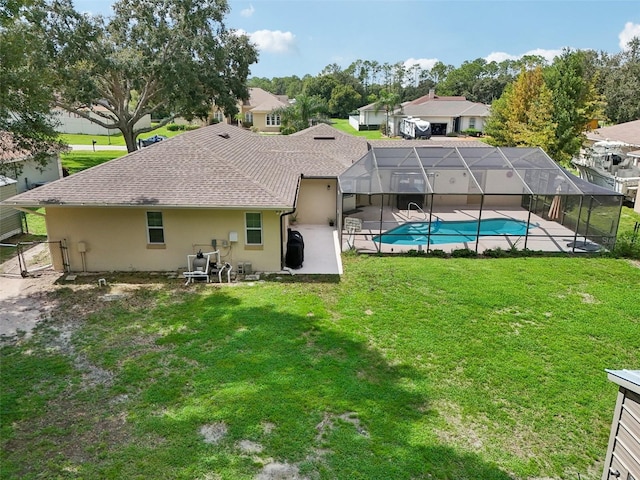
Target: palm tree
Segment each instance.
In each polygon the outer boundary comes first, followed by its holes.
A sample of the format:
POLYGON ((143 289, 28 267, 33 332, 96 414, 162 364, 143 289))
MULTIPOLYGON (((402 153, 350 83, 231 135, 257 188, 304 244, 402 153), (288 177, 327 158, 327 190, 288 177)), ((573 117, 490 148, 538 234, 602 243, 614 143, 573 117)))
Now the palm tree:
POLYGON ((302 94, 296 97, 294 102, 287 106, 276 110, 272 112, 281 116, 281 133, 286 134, 291 134, 309 127, 315 122, 327 123, 328 119, 323 114, 326 110, 326 103, 319 97, 302 94))
POLYGON ((388 137, 389 133, 388 131, 389 121, 389 114, 394 111, 396 107, 400 106, 401 100, 401 96, 397 93, 384 89, 380 91, 378 99, 374 104, 374 114, 377 114, 379 111, 384 110, 386 119, 385 128, 385 133, 388 137))

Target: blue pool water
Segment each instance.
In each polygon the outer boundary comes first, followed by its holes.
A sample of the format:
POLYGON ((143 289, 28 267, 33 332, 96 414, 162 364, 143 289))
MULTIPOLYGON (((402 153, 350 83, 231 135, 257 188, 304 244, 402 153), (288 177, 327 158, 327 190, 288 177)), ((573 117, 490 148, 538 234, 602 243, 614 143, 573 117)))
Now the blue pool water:
MULTIPOLYGON (((469 221, 437 221, 432 223, 429 241, 430 244, 439 244, 469 242, 476 242, 478 230, 478 220, 469 221)), ((426 245, 429 233, 429 222, 410 222, 397 227, 373 238, 374 242, 399 245, 426 245)), ((481 219, 480 224, 480 236, 505 235, 525 235, 527 231, 527 222, 510 219, 481 219)), ((538 225, 530 224, 531 229, 538 225)))

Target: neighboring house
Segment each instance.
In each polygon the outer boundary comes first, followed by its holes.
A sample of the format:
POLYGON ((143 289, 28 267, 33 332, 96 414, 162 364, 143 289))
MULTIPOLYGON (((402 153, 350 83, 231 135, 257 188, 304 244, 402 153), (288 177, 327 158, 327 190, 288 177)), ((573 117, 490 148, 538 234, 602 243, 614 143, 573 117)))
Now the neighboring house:
POLYGON ((357 110, 358 114, 349 116, 349 123, 354 129, 359 131, 364 130, 379 130, 386 120, 386 114, 383 108, 376 111, 375 103, 371 103, 371 104, 361 107, 357 110))
POLYGON ((21 150, 17 150, 10 134, 6 132, 0 132, 0 174, 4 175, 17 181, 16 188, 18 194, 28 190, 56 180, 62 177, 62 168, 59 155, 51 156, 48 162, 44 165, 37 162, 30 156, 28 152, 21 150))
MULTIPOLYGON (((55 118, 59 123, 56 127, 56 131, 61 133, 76 134, 103 135, 108 135, 119 134, 122 132, 118 129, 107 129, 81 116, 63 109, 55 108, 53 112, 55 118)), ((136 129, 151 127, 151 117, 148 113, 135 124, 136 129)), ((93 109, 108 115, 111 115, 108 109, 97 104, 93 109)), ((107 121, 97 114, 87 109, 86 111, 91 117, 103 121, 107 121)))
POLYGON ((587 141, 587 146, 591 146, 596 142, 605 140, 623 142, 632 147, 640 147, 640 119, 612 126, 598 128, 586 133, 587 141))
MULTIPOLYGON (((272 135, 264 136, 232 125, 218 124, 191 131, 12 198, 3 204, 24 208, 45 207, 49 241, 66 240, 69 268, 73 271, 169 271, 184 268, 187 255, 201 250, 221 249, 222 260, 232 264, 251 263, 254 270, 266 272, 280 271, 283 265, 290 214, 296 211, 299 223, 326 225, 329 218, 335 219, 338 210, 337 177, 356 160, 365 155, 368 149, 367 140, 345 134, 325 125, 319 125, 289 136, 272 135)), ((63 270, 63 261, 59 251, 52 251, 54 269, 63 270)))
POLYGON ((238 117, 241 120, 225 118, 223 112, 214 108, 213 117, 217 122, 225 122, 231 124, 239 123, 246 127, 255 127, 258 131, 263 132, 276 133, 280 132, 281 121, 280 116, 275 111, 290 105, 289 98, 285 95, 274 95, 260 88, 249 88, 249 99, 245 101, 240 101, 237 106, 239 113, 238 117))
MULTIPOLYGON (((489 114, 489 105, 468 101, 464 96, 439 96, 435 94, 435 90, 431 89, 429 94, 409 102, 405 102, 389 116, 389 131, 391 135, 399 135, 399 125, 403 118, 410 117, 419 118, 431 123, 432 135, 440 136, 472 129, 483 132, 485 121, 489 114)), ((358 115, 351 115, 348 122, 355 130, 376 130, 386 123, 386 114, 383 108, 377 111, 374 103, 358 108, 358 115)))
MULTIPOLYGON (((2 206, 0 208, 0 241, 15 235, 22 233, 22 213, 10 207, 2 206)), ((17 194, 17 181, 4 176, 0 175, 0 201, 5 200, 17 194)))
POLYGON ((609 380, 619 386, 605 462, 602 480, 635 480, 640 479, 640 370, 607 370, 609 380))
POLYGON ((490 112, 490 107, 484 104, 468 101, 464 96, 437 96, 432 88, 429 94, 412 101, 404 103, 389 118, 389 130, 392 135, 399 135, 399 126, 403 118, 409 117, 418 118, 431 122, 432 136, 444 136, 451 133, 458 133, 471 129, 482 132, 484 128, 484 123, 490 112))

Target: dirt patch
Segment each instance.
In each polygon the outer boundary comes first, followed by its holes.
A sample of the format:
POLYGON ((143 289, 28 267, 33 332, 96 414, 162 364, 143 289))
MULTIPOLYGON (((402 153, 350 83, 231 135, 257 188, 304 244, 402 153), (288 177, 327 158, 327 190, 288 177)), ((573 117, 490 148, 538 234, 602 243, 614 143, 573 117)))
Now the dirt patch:
POLYGON ((212 444, 217 444, 226 436, 228 429, 227 425, 221 421, 217 423, 205 425, 200 428, 200 433, 204 438, 205 443, 212 444))
POLYGON ((300 476, 299 468, 295 465, 284 463, 273 462, 266 465, 260 473, 256 476, 256 480, 306 480, 307 477, 300 476))
POLYGON ((49 297, 48 293, 55 289, 54 283, 59 279, 60 275, 54 272, 47 272, 34 277, 25 278, 13 276, 2 276, 0 283, 0 335, 4 340, 23 335, 29 337, 36 326, 42 321, 47 319, 53 309, 57 306, 57 302, 49 297))

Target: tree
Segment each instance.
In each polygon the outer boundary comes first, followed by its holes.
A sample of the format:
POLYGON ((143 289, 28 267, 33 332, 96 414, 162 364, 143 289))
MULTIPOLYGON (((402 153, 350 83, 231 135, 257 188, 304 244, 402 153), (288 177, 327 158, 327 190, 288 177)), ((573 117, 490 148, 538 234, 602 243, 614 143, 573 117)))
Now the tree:
POLYGON ((32 26, 35 9, 40 4, 34 0, 16 0, 6 3, 0 13, 0 148, 4 155, 0 156, 0 173, 4 171, 4 162, 11 157, 26 152, 41 165, 46 164, 51 156, 64 149, 64 144, 58 140, 58 134, 55 130, 55 122, 50 113, 53 102, 52 72, 49 68, 46 53, 42 50, 39 37, 32 26))
POLYGON ((640 37, 635 37, 627 44, 627 48, 618 54, 610 57, 603 54, 600 81, 603 86, 602 92, 606 100, 605 114, 608 119, 614 123, 622 123, 640 119, 640 102, 638 98, 638 92, 640 92, 640 37))
POLYGON ((333 89, 331 97, 328 104, 329 109, 329 113, 333 116, 341 118, 348 118, 349 113, 361 105, 362 97, 351 85, 339 85, 333 89))
POLYGON ((114 14, 109 20, 81 15, 74 11, 69 0, 48 0, 46 20, 43 25, 44 39, 59 73, 56 86, 59 94, 57 105, 106 128, 118 129, 122 132, 129 152, 136 150, 136 139, 139 134, 151 131, 167 123, 177 116, 207 118, 214 103, 229 117, 237 113, 236 100, 248 98, 247 80, 250 65, 257 61, 257 50, 246 36, 226 28, 224 18, 229 10, 226 0, 119 0, 114 5, 114 14), (154 126, 137 129, 136 124, 140 119, 163 109, 172 113, 154 126), (65 25, 73 25, 67 37, 57 35, 65 25), (79 50, 68 45, 83 45, 79 50))
POLYGON ((490 137, 490 143, 497 146, 538 146, 548 152, 554 148, 556 126, 553 122, 553 105, 551 99, 551 92, 545 84, 541 67, 537 67, 533 70, 523 70, 514 83, 507 86, 502 96, 492 104, 491 114, 485 125, 485 131, 490 137))
POLYGON ((322 99, 318 97, 303 94, 298 96, 293 103, 285 107, 274 110, 274 114, 280 115, 281 119, 281 133, 287 135, 307 128, 311 126, 315 123, 328 121, 323 113, 326 111, 326 102, 322 99))
POLYGON ((382 89, 374 105, 374 112, 376 115, 379 111, 384 110, 386 122, 385 123, 385 134, 388 135, 389 115, 392 112, 399 106, 401 102, 401 98, 399 94, 393 91, 382 89))
POLYGON ((545 69, 545 83, 552 92, 553 112, 553 122, 555 126, 555 142, 549 153, 554 159, 561 163, 568 164, 572 158, 578 154, 584 139, 588 124, 593 120, 602 116, 602 103, 596 91, 595 84, 597 76, 592 75, 590 79, 587 73, 587 57, 585 52, 565 50, 562 55, 556 57, 552 65, 545 69))

